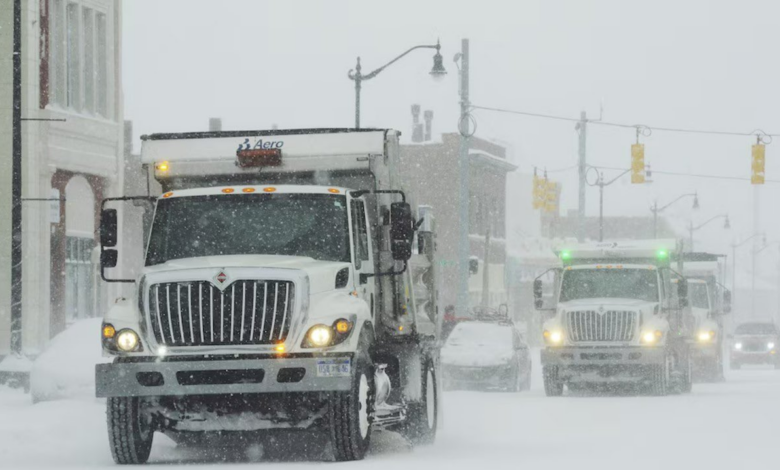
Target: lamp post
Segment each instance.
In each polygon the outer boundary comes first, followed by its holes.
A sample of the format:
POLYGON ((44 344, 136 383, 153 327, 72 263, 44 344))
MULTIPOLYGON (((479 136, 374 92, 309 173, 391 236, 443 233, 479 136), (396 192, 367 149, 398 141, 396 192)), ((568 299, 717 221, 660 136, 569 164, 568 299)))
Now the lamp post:
MULTIPOLYGON (((759 236, 763 236, 763 244, 766 244, 766 235, 761 233, 754 233, 753 235, 739 243, 734 243, 731 245, 732 251, 732 303, 735 303, 736 291, 736 249, 744 245, 759 236)), ((755 251, 753 256, 755 259, 755 251)))
POLYGON ((604 231, 603 222, 603 210, 604 188, 614 183, 620 178, 631 171, 631 169, 624 171, 610 181, 605 182, 603 172, 598 171, 595 167, 589 167, 588 172, 595 169, 597 176, 595 183, 591 183, 586 180, 587 184, 591 186, 598 186, 600 191, 599 198, 599 242, 603 242, 603 235, 604 231))
POLYGON ((703 223, 697 226, 693 226, 693 221, 689 225, 689 239, 690 251, 693 252, 694 250, 693 236, 693 232, 699 230, 713 221, 718 219, 725 218, 725 220, 723 228, 727 230, 731 228, 728 214, 723 215, 717 215, 709 219, 703 223))
POLYGON ((658 214, 671 206, 681 200, 687 197, 693 197, 694 199, 692 208, 695 210, 699 210, 699 203, 697 191, 693 193, 683 194, 662 207, 658 208, 658 201, 656 200, 653 205, 650 209, 653 214, 653 238, 656 239, 658 238, 657 234, 657 230, 658 214))
POLYGON ((459 65, 459 93, 460 115, 458 128, 460 136, 459 154, 458 158, 459 166, 459 186, 458 209, 459 229, 458 236, 457 291, 456 308, 460 315, 466 315, 469 310, 469 290, 468 292, 470 245, 469 235, 470 195, 470 164, 469 153, 471 132, 468 126, 470 121, 469 76, 470 66, 469 39, 463 37, 461 52, 455 55, 454 62, 459 65))
POLYGON ((367 74, 363 75, 361 66, 360 57, 357 58, 357 63, 355 69, 349 70, 348 77, 355 82, 355 128, 360 129, 360 95, 363 81, 372 79, 386 68, 411 52, 418 49, 436 49, 436 53, 433 57, 433 67, 429 74, 435 79, 440 79, 447 73, 443 66, 443 59, 440 53, 440 45, 438 41, 436 45, 420 45, 412 47, 386 64, 367 74))

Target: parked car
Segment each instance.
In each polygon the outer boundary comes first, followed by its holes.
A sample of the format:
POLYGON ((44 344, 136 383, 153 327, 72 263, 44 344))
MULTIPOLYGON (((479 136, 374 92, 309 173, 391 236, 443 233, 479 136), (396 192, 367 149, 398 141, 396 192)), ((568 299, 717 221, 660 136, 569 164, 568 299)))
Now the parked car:
POLYGON ((441 353, 444 377, 444 388, 449 389, 497 389, 514 392, 530 389, 531 379, 531 359, 528 345, 510 322, 465 321, 456 325, 446 341, 441 353))
POLYGON ((777 353, 777 348, 780 344, 780 332, 773 322, 751 322, 741 324, 736 327, 733 337, 731 356, 731 369, 738 369, 744 364, 772 364, 776 369, 780 369, 780 357, 777 353))

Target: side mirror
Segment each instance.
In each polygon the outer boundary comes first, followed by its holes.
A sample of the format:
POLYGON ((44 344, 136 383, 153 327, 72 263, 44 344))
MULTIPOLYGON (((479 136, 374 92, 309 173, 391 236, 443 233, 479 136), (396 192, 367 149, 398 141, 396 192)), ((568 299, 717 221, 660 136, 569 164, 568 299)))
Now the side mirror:
POLYGON ((677 285, 678 292, 679 306, 682 308, 688 306, 688 284, 686 279, 682 278, 678 280, 677 285))
POLYGON ((391 220, 391 227, 390 231, 391 239, 391 248, 393 259, 399 261, 406 261, 410 259, 412 254, 412 245, 414 234, 414 222, 412 215, 411 206, 407 203, 397 202, 391 204, 390 216, 391 220))
POLYGON ((723 292, 723 313, 726 314, 731 313, 732 307, 732 298, 731 291, 727 290, 723 292))
POLYGON ((542 309, 544 304, 542 296, 543 292, 543 284, 541 279, 535 279, 533 283, 533 287, 534 303, 536 310, 542 309))
POLYGON ((116 209, 105 209, 101 212, 100 233, 100 242, 103 247, 116 247, 118 235, 118 217, 116 209))
POLYGON ((101 252, 100 259, 100 263, 102 268, 113 268, 117 266, 118 262, 118 251, 114 249, 106 249, 101 252))
POLYGON ((479 260, 476 258, 470 258, 469 261, 469 272, 472 276, 473 275, 477 274, 479 271, 479 260))

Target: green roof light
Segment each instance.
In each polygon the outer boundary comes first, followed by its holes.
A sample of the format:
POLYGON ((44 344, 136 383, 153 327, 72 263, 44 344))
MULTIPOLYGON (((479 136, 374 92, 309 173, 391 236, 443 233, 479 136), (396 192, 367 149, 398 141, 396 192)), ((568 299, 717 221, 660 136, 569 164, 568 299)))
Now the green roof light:
POLYGON ((669 255, 667 251, 663 249, 661 249, 657 251, 656 255, 658 259, 664 259, 668 258, 669 255))
POLYGON ((560 258, 563 260, 567 260, 571 259, 571 252, 569 251, 562 251, 560 254, 560 258))

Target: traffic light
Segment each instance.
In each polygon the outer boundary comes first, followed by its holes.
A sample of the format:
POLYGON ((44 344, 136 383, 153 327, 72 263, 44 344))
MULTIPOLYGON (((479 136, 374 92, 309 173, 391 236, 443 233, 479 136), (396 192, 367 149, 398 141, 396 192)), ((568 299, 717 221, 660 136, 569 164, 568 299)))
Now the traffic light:
POLYGON ((541 209, 545 203, 546 197, 546 179, 540 177, 534 174, 533 181, 533 185, 532 204, 534 209, 541 209))
POLYGON ((765 144, 756 144, 752 146, 752 166, 751 183, 754 185, 765 184, 765 144))
POLYGON ((550 181, 546 181, 546 186, 544 206, 544 211, 549 213, 553 213, 557 211, 557 183, 550 181))
POLYGON ((631 180, 632 184, 642 184, 646 182, 645 175, 644 150, 644 144, 632 144, 631 151, 631 180))

